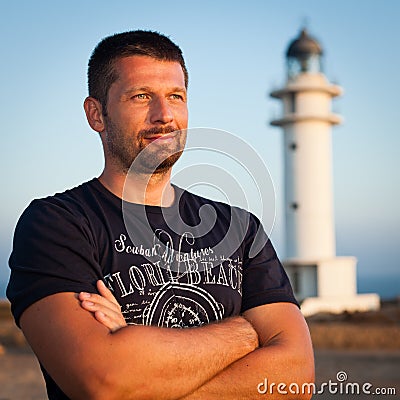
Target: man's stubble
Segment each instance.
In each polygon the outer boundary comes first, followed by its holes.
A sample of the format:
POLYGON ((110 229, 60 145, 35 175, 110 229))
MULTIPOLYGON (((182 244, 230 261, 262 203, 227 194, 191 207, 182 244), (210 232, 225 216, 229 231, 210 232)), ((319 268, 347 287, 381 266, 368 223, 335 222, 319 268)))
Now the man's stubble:
POLYGON ((139 131, 137 137, 133 138, 123 134, 122 130, 106 117, 105 144, 108 155, 116 166, 123 174, 132 173, 136 173, 149 175, 160 174, 165 174, 178 160, 182 154, 186 143, 186 130, 178 131, 173 126, 156 127, 139 131), (173 143, 164 144, 160 141, 151 142, 148 146, 145 143, 145 138, 154 135, 171 133, 176 131, 176 138, 173 143), (134 161, 138 158, 137 162, 133 165, 134 161))

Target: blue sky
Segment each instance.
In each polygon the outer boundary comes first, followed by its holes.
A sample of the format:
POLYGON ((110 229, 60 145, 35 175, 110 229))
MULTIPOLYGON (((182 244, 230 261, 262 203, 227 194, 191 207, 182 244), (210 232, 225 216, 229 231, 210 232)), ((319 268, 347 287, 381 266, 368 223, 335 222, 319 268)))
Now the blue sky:
POLYGON ((282 208, 283 184, 282 133, 267 122, 280 113, 279 103, 267 96, 271 90, 282 85, 285 79, 284 52, 306 21, 310 33, 319 39, 325 51, 325 70, 327 77, 344 87, 344 96, 334 101, 334 110, 344 116, 345 123, 333 131, 335 216, 338 255, 355 255, 358 259, 358 278, 384 278, 393 288, 400 287, 400 189, 399 161, 400 135, 397 105, 400 88, 398 43, 400 38, 400 2, 395 0, 375 1, 320 0, 316 1, 273 0, 253 1, 123 1, 35 1, 12 2, 0 0, 0 74, 1 158, 2 204, 0 215, 0 298, 4 293, 4 286, 8 276, 7 265, 15 222, 30 200, 72 187, 99 174, 103 168, 100 141, 87 125, 82 106, 86 93, 86 64, 91 51, 100 39, 112 33, 139 28, 157 30, 170 36, 183 49, 190 75, 189 93, 190 126, 218 128, 234 133, 255 148, 269 168, 277 193, 277 218, 272 237, 279 254, 284 257, 282 208))

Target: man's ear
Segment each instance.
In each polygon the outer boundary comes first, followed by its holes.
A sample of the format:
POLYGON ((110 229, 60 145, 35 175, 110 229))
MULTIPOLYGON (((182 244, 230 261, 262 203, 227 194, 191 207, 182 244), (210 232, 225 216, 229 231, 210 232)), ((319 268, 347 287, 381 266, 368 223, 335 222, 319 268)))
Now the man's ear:
POLYGON ((105 128, 103 112, 102 111, 102 105, 98 100, 90 96, 85 99, 84 104, 84 109, 86 114, 87 120, 91 128, 95 131, 99 133, 103 132, 105 128))

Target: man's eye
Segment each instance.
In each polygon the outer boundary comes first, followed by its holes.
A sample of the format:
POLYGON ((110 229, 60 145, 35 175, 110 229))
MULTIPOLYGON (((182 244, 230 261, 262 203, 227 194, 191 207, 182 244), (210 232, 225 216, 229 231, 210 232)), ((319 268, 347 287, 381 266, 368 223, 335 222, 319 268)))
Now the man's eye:
POLYGON ((172 99, 179 100, 183 100, 183 96, 182 96, 178 94, 172 94, 171 97, 172 99))
POLYGON ((148 98, 148 95, 147 94, 139 93, 141 94, 137 94, 132 97, 134 99, 144 100, 148 98))

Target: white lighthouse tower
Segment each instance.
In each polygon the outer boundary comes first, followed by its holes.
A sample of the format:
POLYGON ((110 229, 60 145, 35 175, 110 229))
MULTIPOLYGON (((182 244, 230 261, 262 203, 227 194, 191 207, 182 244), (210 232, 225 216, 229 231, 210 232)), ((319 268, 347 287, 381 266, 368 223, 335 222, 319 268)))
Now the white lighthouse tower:
POLYGON ((356 280, 356 259, 352 257, 336 257, 333 197, 332 152, 331 137, 332 126, 341 123, 341 117, 331 111, 332 98, 342 94, 342 88, 329 82, 322 72, 322 62, 323 50, 320 44, 303 29, 298 37, 290 43, 286 53, 287 67, 287 82, 283 88, 272 92, 270 96, 281 100, 283 104, 283 116, 270 122, 272 126, 283 127, 284 135, 285 211, 286 233, 286 258, 284 264, 297 297, 302 303, 303 314, 308 315, 323 311, 335 312, 379 309, 379 297, 375 294, 357 295, 356 280))

